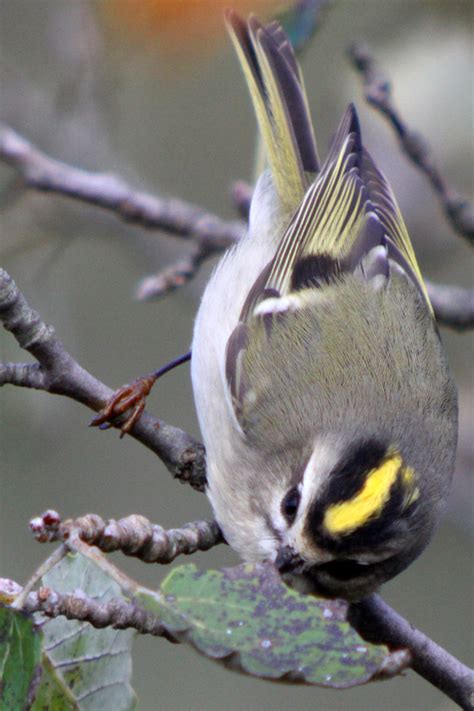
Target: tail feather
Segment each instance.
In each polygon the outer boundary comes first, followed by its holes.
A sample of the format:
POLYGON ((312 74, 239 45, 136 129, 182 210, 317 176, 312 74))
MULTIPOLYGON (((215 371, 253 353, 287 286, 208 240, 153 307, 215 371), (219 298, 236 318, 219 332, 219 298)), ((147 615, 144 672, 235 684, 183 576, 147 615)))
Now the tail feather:
POLYGON ((282 203, 292 215, 278 245, 274 256, 255 285, 245 312, 249 313, 268 290, 283 296, 312 284, 316 288, 346 272, 353 272, 364 264, 370 253, 367 274, 389 275, 389 260, 396 263, 414 283, 429 305, 429 301, 409 236, 392 190, 362 144, 361 131, 355 107, 350 104, 343 116, 324 162, 320 169, 301 72, 290 44, 282 28, 276 22, 264 27, 254 16, 246 23, 232 12, 227 13, 228 25, 248 82, 276 189, 282 203))
POLYGON ((276 22, 265 27, 253 16, 247 23, 232 11, 227 11, 226 16, 228 28, 246 77, 264 144, 267 158, 278 195, 285 209, 292 212, 299 206, 308 186, 307 173, 316 173, 319 169, 319 162, 311 119, 301 73, 290 43, 280 26, 276 22))

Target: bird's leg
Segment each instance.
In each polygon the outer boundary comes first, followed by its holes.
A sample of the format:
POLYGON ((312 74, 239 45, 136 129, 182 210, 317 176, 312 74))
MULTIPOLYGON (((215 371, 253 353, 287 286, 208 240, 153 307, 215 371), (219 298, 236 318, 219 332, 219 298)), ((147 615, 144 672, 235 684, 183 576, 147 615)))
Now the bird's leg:
POLYGON ((111 397, 103 408, 90 422, 90 426, 108 429, 117 425, 121 431, 120 438, 129 433, 145 408, 146 399, 156 381, 169 371, 191 359, 190 351, 173 360, 157 370, 145 376, 141 376, 118 389, 111 397), (130 409, 130 414, 122 424, 116 425, 115 421, 130 409))

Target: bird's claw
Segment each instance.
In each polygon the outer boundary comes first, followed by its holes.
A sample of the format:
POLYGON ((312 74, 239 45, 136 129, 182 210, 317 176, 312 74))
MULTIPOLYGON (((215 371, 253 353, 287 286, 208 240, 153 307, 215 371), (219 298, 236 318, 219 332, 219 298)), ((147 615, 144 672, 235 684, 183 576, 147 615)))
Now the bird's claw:
POLYGON ((146 398, 156 380, 156 376, 153 374, 146 376, 142 376, 136 379, 129 384, 123 386, 114 393, 106 404, 92 420, 89 425, 101 429, 108 429, 114 426, 118 427, 121 431, 120 438, 129 433, 145 408, 146 398), (131 412, 123 422, 117 423, 117 419, 124 415, 127 411, 131 412))

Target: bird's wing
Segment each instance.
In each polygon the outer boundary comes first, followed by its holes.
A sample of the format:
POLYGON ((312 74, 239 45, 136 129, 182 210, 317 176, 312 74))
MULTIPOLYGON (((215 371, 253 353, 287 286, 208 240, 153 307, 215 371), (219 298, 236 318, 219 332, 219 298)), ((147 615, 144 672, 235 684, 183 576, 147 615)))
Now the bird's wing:
POLYGON ((265 267, 249 291, 237 325, 227 342, 225 374, 235 414, 240 422, 246 395, 252 387, 246 368, 246 357, 250 334, 255 338, 255 319, 261 319, 266 328, 257 330, 261 337, 267 335, 262 347, 271 347, 272 317, 280 314, 287 320, 294 318, 292 312, 307 307, 311 299, 317 309, 318 300, 311 297, 318 293, 323 295, 325 287, 334 286, 348 274, 355 274, 376 288, 389 286, 391 269, 401 270, 414 284, 430 309, 428 297, 407 231, 392 192, 382 174, 378 171, 368 153, 362 146, 359 125, 354 107, 349 106, 342 120, 320 174, 310 187, 282 238, 274 257, 265 267))
POLYGON ((270 297, 288 296, 305 288, 317 288, 343 275, 358 270, 369 279, 381 274, 388 278, 390 269, 389 260, 398 265, 415 284, 430 308, 429 301, 413 248, 394 196, 384 177, 376 167, 362 143, 359 124, 355 108, 350 104, 344 115, 334 138, 327 158, 318 176, 308 189, 298 209, 281 239, 274 257, 260 275, 250 291, 241 314, 241 321, 245 322, 259 302, 270 297))
POLYGON ((246 23, 229 11, 227 22, 250 89, 275 186, 280 200, 293 216, 277 244, 275 252, 250 289, 241 312, 239 322, 228 340, 226 351, 225 375, 237 419, 250 384, 246 366, 250 333, 256 319, 260 319, 265 326, 257 331, 267 337, 267 347, 271 347, 272 315, 283 314, 290 320, 292 312, 318 302, 313 295, 324 294, 325 287, 336 284, 348 274, 355 274, 376 288, 389 285, 391 268, 403 271, 417 288, 431 311, 431 307, 408 234, 392 191, 363 146, 358 118, 354 106, 349 105, 338 127, 325 162, 320 169, 301 73, 286 35, 275 22, 265 28, 253 17, 246 23), (318 174, 308 186, 309 172, 318 174))

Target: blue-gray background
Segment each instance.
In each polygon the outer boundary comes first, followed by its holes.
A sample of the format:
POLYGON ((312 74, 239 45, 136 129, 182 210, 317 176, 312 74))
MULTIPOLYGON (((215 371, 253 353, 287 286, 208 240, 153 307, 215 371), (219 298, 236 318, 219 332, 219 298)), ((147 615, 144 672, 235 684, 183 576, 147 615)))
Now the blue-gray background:
MULTIPOLYGON (((228 42, 206 57, 180 62, 127 40, 128 30, 105 30, 96 4, 83 0, 2 0, 0 7, 0 117, 57 158, 88 169, 116 171, 137 187, 186 198, 224 216, 233 217, 227 189, 233 179, 251 175, 255 128, 246 89, 228 42)), ((358 79, 348 65, 344 51, 354 39, 366 39, 394 81, 396 100, 410 124, 423 130, 450 182, 465 194, 472 192, 472 6, 469 0, 341 0, 327 13, 319 35, 302 61, 322 154, 347 102, 354 99, 360 112, 365 141, 394 186, 424 273, 431 279, 468 285, 472 277, 472 258, 465 243, 449 229, 427 183, 402 156, 386 124, 364 105, 358 79)), ((168 264, 186 249, 186 243, 127 225, 111 215, 66 199, 18 191, 11 171, 0 165, 1 261, 45 320, 54 325, 67 347, 82 365, 113 388, 162 364, 189 347, 195 313, 211 264, 188 286, 158 303, 138 304, 131 298, 138 279, 168 264)), ((101 433, 86 427, 91 414, 73 401, 8 387, 0 393, 1 438, 0 575, 23 582, 48 551, 31 541, 27 521, 47 507, 55 507, 66 517, 93 511, 110 518, 138 512, 167 527, 211 515, 206 498, 172 480, 155 456, 129 438, 119 442, 116 432, 101 433)), ((139 638, 135 647, 135 683, 143 711, 272 709, 449 709, 455 706, 411 672, 394 681, 345 692, 276 685, 230 673, 186 648, 155 639, 139 638)), ((472 338, 443 331, 452 368, 460 390, 461 413, 458 464, 448 513, 432 545, 409 570, 385 587, 384 595, 397 609, 462 660, 472 663, 472 338)), ((163 379, 148 401, 151 412, 199 436, 187 365, 163 379)), ((156 585, 164 571, 118 557, 117 562, 146 584, 156 585)), ((236 563, 233 552, 222 549, 195 558, 202 567, 236 563)), ((0 335, 1 359, 26 359, 4 331, 0 335)))

